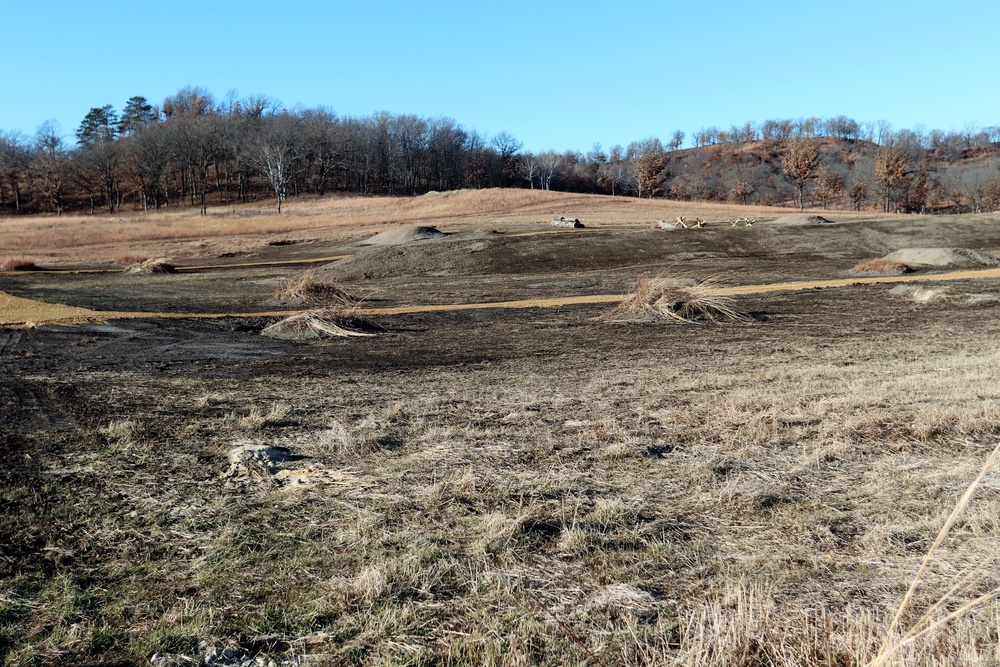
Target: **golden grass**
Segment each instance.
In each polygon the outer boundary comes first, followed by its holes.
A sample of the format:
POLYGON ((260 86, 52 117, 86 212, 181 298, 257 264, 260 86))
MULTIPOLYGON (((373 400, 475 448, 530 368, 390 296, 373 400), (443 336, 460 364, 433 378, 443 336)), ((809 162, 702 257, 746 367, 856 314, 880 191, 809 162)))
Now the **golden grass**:
MULTIPOLYGON (((210 208, 207 216, 198 215, 196 208, 96 216, 75 215, 0 218, 0 246, 16 252, 41 254, 58 261, 104 261, 120 253, 120 247, 128 246, 134 254, 162 255, 168 245, 170 254, 178 257, 211 255, 259 246, 269 241, 289 239, 346 240, 364 238, 397 224, 431 224, 435 226, 523 230, 524 225, 548 224, 553 216, 585 217, 588 227, 617 226, 647 227, 651 221, 694 215, 707 220, 725 220, 742 215, 766 219, 779 217, 789 212, 784 208, 587 195, 538 190, 488 189, 452 191, 408 198, 355 196, 302 197, 290 202, 280 216, 257 204, 210 208)), ((860 215, 845 211, 838 217, 871 218, 879 214, 860 215)))
POLYGON ((117 264, 127 267, 138 264, 140 264, 150 259, 149 256, 141 254, 132 254, 124 253, 116 256, 114 260, 117 264))

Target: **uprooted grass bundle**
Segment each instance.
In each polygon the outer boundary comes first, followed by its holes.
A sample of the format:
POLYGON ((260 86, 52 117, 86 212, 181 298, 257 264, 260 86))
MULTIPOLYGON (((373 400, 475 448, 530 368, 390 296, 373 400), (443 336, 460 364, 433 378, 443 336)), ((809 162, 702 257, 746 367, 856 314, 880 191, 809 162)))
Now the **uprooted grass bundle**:
POLYGON ((298 303, 320 307, 349 308, 359 303, 360 299, 350 294, 329 281, 318 276, 312 271, 306 271, 294 280, 290 280, 281 285, 275 293, 275 297, 283 302, 298 303))
POLYGON ((863 260, 855 265, 850 271, 857 274, 871 273, 884 274, 901 274, 910 273, 914 270, 905 263, 900 262, 883 257, 876 257, 863 260))
POLYGON ((635 322, 643 321, 698 322, 750 322, 750 317, 737 311, 731 298, 718 294, 718 283, 711 279, 699 281, 687 280, 660 274, 655 276, 642 275, 638 278, 632 291, 626 295, 621 303, 606 316, 607 320, 635 322))
POLYGON ((338 308, 320 308, 302 312, 270 325, 260 333, 265 336, 289 340, 307 340, 334 337, 368 337, 376 335, 368 330, 371 326, 350 309, 338 308))
POLYGON ((169 274, 176 273, 176 267, 166 258, 152 258, 127 266, 122 273, 133 275, 164 274, 169 274))

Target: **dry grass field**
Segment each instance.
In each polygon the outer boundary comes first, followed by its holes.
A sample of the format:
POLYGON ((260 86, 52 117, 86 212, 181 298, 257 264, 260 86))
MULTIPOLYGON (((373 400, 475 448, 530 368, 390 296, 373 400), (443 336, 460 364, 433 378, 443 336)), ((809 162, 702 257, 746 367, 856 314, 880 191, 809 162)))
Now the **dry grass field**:
POLYGON ((0 273, 0 308, 28 299, 95 311, 129 311, 128 318, 80 317, 81 323, 0 326, 0 663, 7 665, 562 665, 735 666, 992 665, 1000 662, 1000 607, 991 597, 1000 585, 1000 470, 980 474, 1000 442, 1000 282, 986 273, 938 281, 940 268, 915 271, 913 284, 847 284, 836 289, 735 293, 722 303, 690 287, 849 278, 859 261, 914 247, 961 247, 1000 256, 1000 226, 995 216, 874 218, 824 212, 834 224, 788 225, 767 222, 788 212, 710 209, 686 204, 527 192, 435 194, 409 200, 347 199, 289 205, 287 215, 174 214, 120 221, 46 218, 0 221, 0 247, 52 271, 0 273), (291 339, 260 334, 286 310, 323 309, 329 321, 366 311, 365 335, 291 339), (615 303, 421 312, 412 306, 619 295, 634 289, 641 277, 633 311, 615 311, 615 303), (368 247, 357 241, 403 223, 437 226, 452 237, 368 247), (111 260, 122 255, 175 258, 177 274, 125 275, 111 260), (651 230, 648 222, 681 215, 710 220, 705 229, 651 230), (587 228, 532 235, 556 215, 579 217, 587 228), (760 222, 734 228, 725 220, 747 214, 760 222), (703 309, 722 305, 727 317, 699 318, 703 309), (106 263, 107 273, 71 273, 106 263))
POLYGON ((255 247, 262 240, 298 240, 341 241, 372 234, 398 224, 434 224, 446 230, 450 227, 512 229, 534 229, 554 215, 583 216, 588 227, 627 226, 645 227, 659 219, 672 220, 681 215, 721 221, 738 216, 774 218, 789 214, 789 209, 660 200, 642 200, 594 195, 572 195, 550 191, 490 189, 431 193, 420 197, 400 198, 354 196, 300 199, 288 204, 280 216, 269 202, 214 209, 203 217, 194 209, 102 216, 82 215, 0 219, 0 252, 17 257, 30 252, 37 262, 106 262, 124 254, 147 256, 169 254, 180 257, 209 256, 223 252, 234 252, 255 247))

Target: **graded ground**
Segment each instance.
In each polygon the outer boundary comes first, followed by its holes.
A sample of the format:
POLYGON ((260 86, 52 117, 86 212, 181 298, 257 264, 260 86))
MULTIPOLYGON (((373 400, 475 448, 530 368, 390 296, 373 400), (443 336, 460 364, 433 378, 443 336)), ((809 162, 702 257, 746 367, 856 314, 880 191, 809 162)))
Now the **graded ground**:
MULTIPOLYGON (((892 284, 856 284, 855 263, 908 248, 960 248, 1000 257, 1000 216, 890 217, 822 211, 829 224, 769 224, 788 212, 548 193, 487 191, 400 199, 353 198, 289 206, 281 217, 242 209, 208 216, 198 237, 198 217, 175 213, 117 220, 0 220, 0 255, 29 256, 45 271, 2 273, 0 352, 0 664, 177 664, 208 659, 231 665, 258 655, 289 664, 498 665, 860 665, 874 658, 907 586, 949 511, 995 446, 1000 432, 1000 282, 994 271, 945 277, 951 267, 922 268, 892 284), (753 322, 721 325, 611 322, 603 316, 640 273, 665 273, 742 285, 844 279, 845 287, 736 294, 735 303, 753 322), (294 342, 259 335, 283 314, 300 310, 275 296, 281 283, 307 270, 359 297, 375 336, 294 342), (112 261, 119 254, 172 257, 177 274, 125 276, 112 261), (404 225, 434 226, 450 236, 388 245, 364 245, 365 238, 404 225), (681 215, 709 221, 702 229, 651 230, 651 223, 681 215), (512 302, 523 307, 426 310, 399 307, 512 302), (554 230, 547 222, 559 214, 581 219, 584 230, 554 230), (734 227, 730 219, 750 215, 758 222, 734 227), (41 302, 36 316, 9 315, 41 302), (571 305, 539 307, 560 296, 571 305)), ((977 564, 989 566, 951 594, 939 617, 997 586, 1000 480, 986 477, 902 619, 900 634, 977 564)), ((996 663, 999 609, 987 602, 904 649, 905 665, 996 663)))

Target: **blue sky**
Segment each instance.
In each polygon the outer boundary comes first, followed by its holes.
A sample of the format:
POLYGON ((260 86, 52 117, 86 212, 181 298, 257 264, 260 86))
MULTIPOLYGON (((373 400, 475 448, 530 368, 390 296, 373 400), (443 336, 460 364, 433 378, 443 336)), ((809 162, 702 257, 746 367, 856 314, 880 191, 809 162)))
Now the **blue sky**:
POLYGON ((129 97, 142 94, 155 104, 187 85, 206 88, 216 96, 262 94, 278 99, 287 107, 325 105, 341 115, 362 116, 378 111, 449 117, 488 136, 506 129, 532 150, 588 150, 597 141, 608 147, 656 135, 666 141, 677 128, 688 135, 708 126, 727 127, 774 118, 827 117, 844 114, 859 121, 889 120, 895 128, 962 129, 968 124, 1000 125, 1000 92, 995 32, 1000 14, 1000 3, 962 0, 947 3, 845 0, 838 2, 693 0, 653 2, 647 0, 459 2, 353 2, 308 0, 223 2, 180 0, 156 3, 95 1, 8 0, 2 12, 0 130, 32 133, 47 119, 57 120, 68 139, 90 108, 111 104, 120 111, 129 97))

